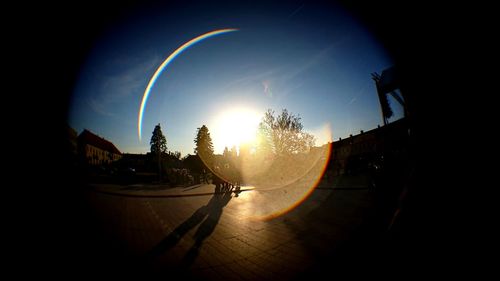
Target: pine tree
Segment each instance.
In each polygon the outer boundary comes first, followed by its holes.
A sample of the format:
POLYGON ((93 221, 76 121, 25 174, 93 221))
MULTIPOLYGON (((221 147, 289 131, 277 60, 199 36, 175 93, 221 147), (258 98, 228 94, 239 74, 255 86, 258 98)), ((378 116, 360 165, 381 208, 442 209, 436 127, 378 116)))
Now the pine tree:
POLYGON ((167 151, 167 143, 166 138, 162 133, 160 124, 156 125, 151 138, 150 143, 151 149, 151 153, 157 156, 158 162, 158 163, 159 178, 161 182, 161 155, 167 151))
POLYGON ((214 148, 213 150, 213 145, 209 130, 204 124, 201 128, 197 128, 197 133, 196 137, 194 141, 196 145, 194 151, 208 167, 212 167, 214 148))

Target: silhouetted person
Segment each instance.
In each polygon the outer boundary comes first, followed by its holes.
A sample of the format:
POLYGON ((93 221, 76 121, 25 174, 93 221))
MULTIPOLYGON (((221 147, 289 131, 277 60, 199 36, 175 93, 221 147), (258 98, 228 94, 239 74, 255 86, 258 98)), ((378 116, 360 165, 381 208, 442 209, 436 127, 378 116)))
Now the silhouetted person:
POLYGON ((225 164, 223 174, 224 172, 224 175, 227 180, 227 187, 236 187, 240 185, 241 181, 241 176, 239 171, 237 167, 234 165, 225 164))
POLYGON ((240 191, 241 188, 239 184, 237 185, 236 185, 234 193, 235 193, 235 197, 238 197, 239 195, 240 192, 241 194, 241 189, 240 191))
POLYGON ((204 169, 203 168, 202 175, 202 183, 204 183, 209 184, 209 183, 206 170, 204 169))
POLYGON ((241 184, 242 179, 240 171, 237 167, 233 166, 231 176, 232 174, 232 178, 233 184, 234 186, 239 188, 241 184))
POLYGON ((223 186, 224 182, 220 176, 221 172, 219 166, 215 166, 214 168, 214 172, 212 177, 212 181, 215 186, 215 191, 216 193, 220 193, 223 186))
POLYGON ((224 178, 224 189, 225 191, 229 190, 230 186, 231 176, 231 172, 229 164, 226 163, 223 167, 222 174, 224 178))

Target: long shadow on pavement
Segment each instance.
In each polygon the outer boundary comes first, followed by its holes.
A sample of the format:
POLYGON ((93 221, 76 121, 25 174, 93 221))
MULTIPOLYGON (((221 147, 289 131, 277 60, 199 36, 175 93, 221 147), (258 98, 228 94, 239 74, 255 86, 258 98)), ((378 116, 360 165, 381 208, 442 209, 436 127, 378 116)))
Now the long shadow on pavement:
POLYGON ((224 208, 232 198, 232 187, 220 193, 215 192, 214 196, 208 205, 210 206, 208 216, 201 224, 197 230, 194 236, 196 240, 194 244, 183 259, 182 264, 183 266, 187 266, 191 265, 199 254, 199 250, 204 240, 211 235, 219 221, 222 214, 224 208))
POLYGON ((219 221, 222 214, 223 209, 232 198, 232 188, 230 189, 216 190, 213 196, 208 203, 195 211, 187 220, 182 223, 154 247, 150 251, 146 253, 143 260, 146 265, 152 262, 154 258, 159 256, 166 252, 170 249, 174 247, 185 234, 197 225, 200 224, 194 236, 195 242, 181 262, 182 265, 187 267, 192 264, 198 255, 200 247, 205 239, 211 235, 219 221))

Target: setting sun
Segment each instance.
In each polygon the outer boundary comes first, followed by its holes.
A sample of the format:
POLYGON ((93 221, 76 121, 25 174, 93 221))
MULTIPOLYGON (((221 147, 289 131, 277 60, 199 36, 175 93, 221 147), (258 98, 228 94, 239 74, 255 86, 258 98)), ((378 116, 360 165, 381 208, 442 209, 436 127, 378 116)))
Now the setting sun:
POLYGON ((240 147, 240 144, 251 143, 255 141, 257 129, 263 115, 251 109, 245 108, 234 108, 221 113, 214 118, 214 126, 211 131, 211 135, 213 140, 215 151, 221 153, 225 147, 231 148, 234 146, 240 147))

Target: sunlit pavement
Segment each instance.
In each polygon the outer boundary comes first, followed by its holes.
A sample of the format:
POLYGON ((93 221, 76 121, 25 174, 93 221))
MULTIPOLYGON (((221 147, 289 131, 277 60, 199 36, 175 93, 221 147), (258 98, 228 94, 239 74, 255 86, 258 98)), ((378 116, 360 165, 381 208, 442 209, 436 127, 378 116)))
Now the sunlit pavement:
POLYGON ((92 186, 86 194, 96 223, 96 235, 103 241, 107 241, 102 252, 112 252, 121 258, 122 263, 110 262, 108 271, 125 272, 133 267, 134 273, 185 277, 207 280, 285 280, 300 279, 319 263, 332 256, 340 244, 347 240, 373 210, 372 193, 366 189, 345 187, 337 189, 327 184, 321 184, 297 207, 287 212, 287 208, 297 201, 308 187, 301 186, 300 182, 292 186, 271 190, 254 190, 250 187, 244 187, 237 197, 233 191, 214 195, 214 185, 202 185, 187 187, 170 188, 134 186, 92 186))

